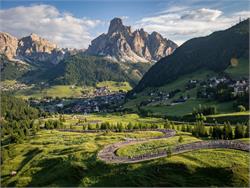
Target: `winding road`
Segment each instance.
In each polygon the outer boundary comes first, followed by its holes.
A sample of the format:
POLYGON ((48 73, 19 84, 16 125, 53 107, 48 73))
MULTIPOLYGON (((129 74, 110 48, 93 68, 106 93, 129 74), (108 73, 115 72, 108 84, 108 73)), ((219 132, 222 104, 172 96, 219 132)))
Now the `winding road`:
MULTIPOLYGON (((167 138, 175 136, 176 132, 173 130, 166 129, 164 130, 156 130, 164 133, 164 136, 151 138, 135 139, 128 139, 125 141, 119 142, 105 146, 98 154, 97 157, 101 160, 106 162, 107 163, 133 163, 165 157, 168 155, 166 150, 161 151, 155 154, 151 154, 149 153, 134 157, 123 157, 116 155, 116 151, 120 148, 125 146, 134 144, 143 143, 153 140, 158 140, 163 138, 167 138)), ((239 150, 249 152, 250 150, 250 145, 236 140, 212 140, 208 141, 200 141, 181 145, 177 145, 172 151, 172 154, 177 154, 190 151, 201 149, 209 149, 222 148, 239 150)))

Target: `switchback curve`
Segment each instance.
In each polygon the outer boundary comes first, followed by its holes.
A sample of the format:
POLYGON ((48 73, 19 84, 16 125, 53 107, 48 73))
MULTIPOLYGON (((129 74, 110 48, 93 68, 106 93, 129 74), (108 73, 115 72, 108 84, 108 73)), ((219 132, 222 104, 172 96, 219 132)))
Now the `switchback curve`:
MULTIPOLYGON (((157 140, 159 139, 171 137, 175 135, 177 133, 173 130, 157 130, 166 134, 162 137, 158 137, 146 139, 129 139, 125 141, 112 144, 106 146, 100 151, 99 152, 97 156, 100 160, 104 161, 107 163, 132 163, 141 162, 143 161, 155 159, 168 156, 167 151, 165 150, 152 154, 146 154, 134 157, 121 157, 116 155, 116 151, 120 148, 125 146, 139 143, 143 143, 147 142, 151 140, 157 140)), ((201 141, 180 145, 178 145, 172 150, 172 154, 177 154, 190 151, 201 149, 211 149, 222 148, 240 150, 248 152, 250 151, 250 145, 236 140, 213 140, 209 141, 201 141)))

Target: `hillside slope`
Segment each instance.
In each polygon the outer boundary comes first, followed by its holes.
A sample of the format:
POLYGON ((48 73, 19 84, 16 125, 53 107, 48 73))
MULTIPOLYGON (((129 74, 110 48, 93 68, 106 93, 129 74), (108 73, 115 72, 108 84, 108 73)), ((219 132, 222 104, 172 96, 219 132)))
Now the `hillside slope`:
POLYGON ((26 74, 23 78, 24 82, 33 83, 46 82, 52 85, 76 84, 79 85, 94 85, 99 82, 106 81, 115 81, 120 82, 127 81, 131 84, 134 85, 138 83, 142 76, 149 68, 151 64, 143 63, 137 63, 133 64, 124 62, 123 64, 118 63, 114 62, 102 57, 89 56, 78 54, 69 57, 62 61, 58 64, 51 67, 46 68, 42 69, 40 68, 30 72, 26 74))
POLYGON ((226 30, 222 31, 215 32, 208 36, 204 37, 195 38, 188 41, 178 48, 176 50, 173 54, 162 59, 157 63, 144 75, 142 79, 132 92, 139 92, 143 90, 148 87, 158 87, 176 80, 179 76, 197 71, 205 68, 211 70, 218 72, 225 70, 229 66, 231 58, 235 58, 237 59, 243 57, 248 59, 248 54, 249 48, 248 44, 249 38, 249 19, 248 19, 226 30))

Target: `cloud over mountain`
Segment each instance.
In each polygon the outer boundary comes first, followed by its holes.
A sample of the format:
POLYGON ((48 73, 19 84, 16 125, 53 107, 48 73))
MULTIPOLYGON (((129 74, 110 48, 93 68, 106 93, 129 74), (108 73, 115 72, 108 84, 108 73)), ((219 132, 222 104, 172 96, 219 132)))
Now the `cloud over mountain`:
POLYGON ((169 37, 175 41, 180 44, 187 40, 191 38, 200 36, 204 36, 218 30, 224 29, 229 27, 238 22, 240 16, 244 18, 250 17, 250 11, 244 11, 233 13, 229 15, 224 14, 221 10, 209 8, 198 8, 194 9, 187 6, 181 6, 179 7, 175 6, 167 9, 161 12, 157 15, 149 17, 145 17, 140 20, 136 23, 137 27, 142 27, 146 30, 151 31, 158 31, 164 35, 169 37))
POLYGON ((12 34, 19 37, 27 35, 31 33, 36 33, 41 36, 56 43, 61 47, 82 48, 86 48, 91 40, 92 37, 90 33, 90 29, 95 27, 102 22, 100 20, 90 19, 84 17, 80 18, 75 17, 69 13, 61 12, 56 8, 54 6, 41 4, 43 5, 20 6, 3 10, 0 10, 0 20, 1 30, 12 34))

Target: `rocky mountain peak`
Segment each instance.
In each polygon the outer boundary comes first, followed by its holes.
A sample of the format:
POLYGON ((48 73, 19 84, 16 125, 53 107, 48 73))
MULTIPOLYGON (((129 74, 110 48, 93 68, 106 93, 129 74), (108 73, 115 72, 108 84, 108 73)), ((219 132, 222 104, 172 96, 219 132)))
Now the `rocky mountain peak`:
POLYGON ((32 39, 35 40, 39 40, 41 37, 34 33, 32 33, 28 36, 32 39))
POLYGON ((126 32, 130 33, 131 31, 131 27, 123 25, 122 19, 120 18, 115 18, 110 21, 110 25, 108 30, 108 34, 110 34, 122 32, 126 32))
POLYGON ((29 36, 21 38, 19 41, 19 45, 25 48, 30 48, 32 45, 33 49, 34 50, 40 52, 46 52, 50 53, 53 50, 57 48, 57 46, 56 44, 51 42, 46 39, 45 39, 34 33, 31 33, 29 36))
POLYGON ((12 59, 15 55, 16 57, 16 51, 18 44, 18 39, 15 37, 9 34, 4 32, 0 32, 0 54, 5 54, 8 59, 12 59))
POLYGON ((112 32, 120 29, 124 27, 122 20, 119 18, 115 18, 110 21, 109 32, 112 32))
POLYGON ((115 18, 111 20, 109 28, 107 34, 103 34, 91 41, 91 45, 89 47, 86 51, 87 54, 93 55, 97 55, 106 56, 114 60, 118 61, 141 62, 150 62, 159 60, 159 59, 168 55, 172 53, 177 47, 175 43, 162 37, 159 33, 155 32, 149 34, 142 29, 135 30, 134 32, 131 31, 131 27, 123 25, 122 19, 118 18, 115 18))
POLYGON ((29 35, 25 37, 18 39, 15 37, 7 33, 4 33, 0 32, 0 54, 2 54, 6 56, 9 60, 13 59, 17 59, 23 60, 29 62, 50 62, 54 64, 56 64, 60 61, 66 56, 74 52, 69 51, 68 49, 64 49, 58 48, 56 44, 47 40, 34 33, 32 33, 29 35))

